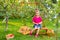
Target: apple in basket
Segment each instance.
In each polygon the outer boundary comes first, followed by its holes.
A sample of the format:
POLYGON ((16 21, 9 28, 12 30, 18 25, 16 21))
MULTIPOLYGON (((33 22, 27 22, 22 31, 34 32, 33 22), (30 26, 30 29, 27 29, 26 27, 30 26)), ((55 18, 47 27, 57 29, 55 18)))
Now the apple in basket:
POLYGON ((25 35, 30 33, 30 28, 27 26, 23 26, 17 31, 20 33, 24 34, 25 35))
POLYGON ((13 34, 12 34, 7 34, 6 37, 7 40, 15 37, 14 36, 13 34))
POLYGON ((54 30, 48 30, 47 33, 48 36, 54 36, 55 35, 54 30))

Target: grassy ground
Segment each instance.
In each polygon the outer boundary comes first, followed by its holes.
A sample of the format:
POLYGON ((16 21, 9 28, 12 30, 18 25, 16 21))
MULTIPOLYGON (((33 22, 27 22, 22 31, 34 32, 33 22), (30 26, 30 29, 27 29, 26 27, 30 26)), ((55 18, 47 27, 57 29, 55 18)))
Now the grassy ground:
MULTIPOLYGON (((2 23, 2 18, 0 21, 0 40, 6 40, 5 36, 10 33, 14 34, 15 37, 12 39, 10 40, 57 40, 55 39, 57 38, 53 37, 48 38, 48 36, 42 35, 41 35, 37 38, 34 37, 34 35, 30 36, 31 35, 24 35, 20 33, 17 32, 18 30, 23 24, 20 19, 9 19, 8 25, 8 29, 9 30, 5 31, 5 23, 2 23)), ((26 25, 32 28, 33 24, 30 22, 25 22, 28 24, 26 25)), ((50 27, 53 25, 50 26, 50 24, 48 28, 53 29, 54 29, 54 27, 50 27)), ((59 35, 60 35, 60 34, 59 33, 59 35)))

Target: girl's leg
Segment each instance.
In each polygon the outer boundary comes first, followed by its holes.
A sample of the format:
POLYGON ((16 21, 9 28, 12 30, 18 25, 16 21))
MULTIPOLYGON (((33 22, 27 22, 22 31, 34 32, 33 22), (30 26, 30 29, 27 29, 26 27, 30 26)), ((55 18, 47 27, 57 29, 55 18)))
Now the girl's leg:
POLYGON ((34 29, 30 31, 30 35, 32 35, 33 31, 37 30, 35 29, 34 29))
POLYGON ((37 31, 36 35, 35 36, 35 37, 39 37, 38 36, 40 30, 40 27, 37 31))
POLYGON ((41 28, 41 24, 38 24, 37 27, 38 30, 37 31, 35 37, 38 37, 39 32, 41 28))
POLYGON ((34 29, 30 31, 30 35, 32 35, 32 32, 36 30, 37 29, 37 25, 35 23, 34 25, 34 29))

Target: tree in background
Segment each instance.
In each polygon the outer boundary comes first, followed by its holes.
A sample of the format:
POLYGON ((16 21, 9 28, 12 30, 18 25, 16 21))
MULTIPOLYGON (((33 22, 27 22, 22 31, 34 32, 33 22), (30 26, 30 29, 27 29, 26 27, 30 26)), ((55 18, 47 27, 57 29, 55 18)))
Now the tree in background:
MULTIPOLYGON (((48 26, 49 24, 54 26, 56 22, 57 18, 56 20, 57 15, 60 13, 60 0, 8 0, 10 1, 6 0, 0 0, 0 18, 6 18, 8 15, 9 18, 13 18, 24 19, 22 21, 24 26, 25 24, 26 26, 26 21, 27 23, 28 19, 31 19, 34 14, 35 7, 36 9, 37 7, 40 11, 41 15, 43 19, 43 25, 44 25, 48 26), (52 20, 52 24, 50 23, 52 20)), ((7 21, 6 22, 7 24, 7 21)))

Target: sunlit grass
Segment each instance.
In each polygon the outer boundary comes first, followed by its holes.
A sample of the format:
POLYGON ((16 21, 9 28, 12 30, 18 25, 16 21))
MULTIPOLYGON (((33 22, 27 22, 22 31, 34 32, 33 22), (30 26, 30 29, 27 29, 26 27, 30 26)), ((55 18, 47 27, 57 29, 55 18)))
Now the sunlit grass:
MULTIPOLYGON (((15 37, 12 39, 10 40, 56 40, 56 38, 54 37, 47 38, 49 37, 45 35, 39 35, 38 39, 37 37, 36 39, 33 34, 32 36, 29 35, 24 35, 20 33, 17 32, 22 25, 23 27, 22 23, 23 24, 20 19, 18 20, 17 18, 16 20, 14 19, 12 20, 11 18, 8 23, 8 29, 9 30, 5 31, 5 23, 2 23, 2 20, 0 20, 0 40, 6 40, 5 36, 8 34, 12 33, 12 35, 13 33, 15 37)), ((29 22, 26 22, 28 27, 29 27, 33 28, 33 24, 29 22)), ((51 27, 53 25, 48 25, 48 29, 50 27, 50 29, 53 29, 53 27, 51 27)), ((58 35, 60 35, 59 33, 58 35)))

